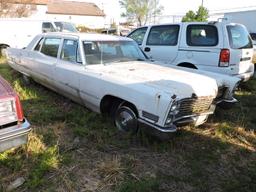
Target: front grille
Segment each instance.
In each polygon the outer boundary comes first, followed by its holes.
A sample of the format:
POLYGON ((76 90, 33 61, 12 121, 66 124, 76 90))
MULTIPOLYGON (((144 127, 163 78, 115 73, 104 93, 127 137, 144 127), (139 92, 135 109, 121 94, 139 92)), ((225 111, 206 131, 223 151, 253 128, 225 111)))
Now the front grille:
POLYGON ((204 96, 206 97, 190 98, 186 98, 179 101, 180 105, 179 112, 175 117, 176 119, 182 117, 186 116, 199 114, 203 113, 208 112, 210 108, 213 101, 214 97, 204 96))

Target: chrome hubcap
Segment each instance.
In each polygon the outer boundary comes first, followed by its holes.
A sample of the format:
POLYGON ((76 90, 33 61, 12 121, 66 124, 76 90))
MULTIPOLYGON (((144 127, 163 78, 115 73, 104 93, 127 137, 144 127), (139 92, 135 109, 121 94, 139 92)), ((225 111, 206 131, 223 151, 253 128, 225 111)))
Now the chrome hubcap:
POLYGON ((133 132, 137 130, 137 118, 133 111, 129 108, 124 106, 125 107, 120 107, 117 111, 116 118, 115 122, 118 129, 124 131, 129 132, 133 132))

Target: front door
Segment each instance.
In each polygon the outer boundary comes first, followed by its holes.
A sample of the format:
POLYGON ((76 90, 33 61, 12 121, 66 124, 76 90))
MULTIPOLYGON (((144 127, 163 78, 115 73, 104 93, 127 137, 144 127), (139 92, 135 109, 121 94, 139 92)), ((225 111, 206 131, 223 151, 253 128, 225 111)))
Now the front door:
POLYGON ((43 84, 51 88, 55 87, 54 86, 54 76, 55 76, 54 72, 54 68, 57 63, 57 60, 59 49, 61 42, 61 38, 51 37, 46 37, 43 41, 41 46, 40 48, 40 44, 38 49, 37 46, 33 52, 33 57, 34 61, 33 70, 36 74, 36 78, 38 78, 42 84, 43 84))
POLYGON ((62 93, 68 97, 78 102, 81 102, 80 98, 79 87, 79 75, 83 69, 85 67, 82 64, 79 52, 78 44, 78 40, 74 39, 64 39, 63 44, 57 64, 54 69, 54 78, 55 84, 62 93))
POLYGON ((178 53, 178 41, 180 26, 178 25, 162 25, 160 26, 155 26, 151 27, 146 42, 144 41, 142 48, 145 53, 150 59, 164 61, 162 62, 168 63, 172 63, 176 57, 178 53))

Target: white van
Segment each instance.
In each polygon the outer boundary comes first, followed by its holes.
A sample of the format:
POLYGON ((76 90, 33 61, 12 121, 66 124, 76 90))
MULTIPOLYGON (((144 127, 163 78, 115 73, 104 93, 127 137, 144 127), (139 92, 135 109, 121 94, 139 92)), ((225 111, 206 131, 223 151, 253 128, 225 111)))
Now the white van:
POLYGON ((131 32, 128 36, 136 41, 144 52, 150 59, 163 61, 165 63, 179 66, 211 71, 239 77, 244 81, 246 81, 254 74, 254 66, 252 62, 253 50, 252 41, 246 28, 242 25, 238 24, 229 23, 222 21, 224 22, 187 22, 176 24, 166 24, 140 27, 131 32))
POLYGON ((72 23, 60 21, 50 20, 35 20, 23 18, 19 19, 20 18, 3 18, 1 19, 0 20, 0 49, 3 48, 9 47, 18 48, 22 48, 26 47, 33 38, 38 34, 46 32, 62 31, 71 32, 77 32, 76 28, 75 27, 72 23))

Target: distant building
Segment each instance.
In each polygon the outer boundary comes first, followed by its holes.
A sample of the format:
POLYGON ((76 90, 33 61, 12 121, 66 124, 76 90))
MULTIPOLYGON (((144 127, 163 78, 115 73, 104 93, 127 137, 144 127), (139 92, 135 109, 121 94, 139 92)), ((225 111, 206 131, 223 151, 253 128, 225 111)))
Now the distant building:
POLYGON ((103 11, 97 5, 93 3, 73 1, 48 0, 11 0, 7 3, 17 4, 17 5, 21 4, 25 5, 32 6, 31 13, 28 17, 30 18, 43 19, 55 19, 65 21, 69 21, 74 23, 77 25, 81 25, 85 26, 89 28, 105 28, 105 15, 103 11))

